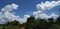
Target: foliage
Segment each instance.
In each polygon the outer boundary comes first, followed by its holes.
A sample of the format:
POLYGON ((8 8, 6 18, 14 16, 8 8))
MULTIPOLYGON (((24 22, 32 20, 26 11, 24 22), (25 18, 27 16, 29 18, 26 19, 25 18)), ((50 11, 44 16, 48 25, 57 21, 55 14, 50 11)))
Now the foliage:
POLYGON ((28 29, 30 28, 35 29, 51 29, 49 28, 54 29, 60 29, 60 17, 57 18, 55 22, 53 18, 46 19, 48 20, 44 19, 38 19, 40 18, 36 19, 32 16, 28 18, 26 23, 20 24, 17 20, 10 22, 5 23, 7 24, 0 24, 0 29, 8 27, 6 28, 14 28, 12 27, 17 28, 15 27, 19 28, 23 26, 27 28, 28 29))

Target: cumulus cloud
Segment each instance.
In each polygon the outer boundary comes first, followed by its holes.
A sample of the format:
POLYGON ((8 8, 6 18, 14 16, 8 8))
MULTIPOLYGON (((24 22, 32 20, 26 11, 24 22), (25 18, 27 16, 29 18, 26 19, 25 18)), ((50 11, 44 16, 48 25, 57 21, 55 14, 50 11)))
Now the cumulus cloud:
POLYGON ((53 18, 55 19, 59 16, 57 15, 54 13, 53 13, 50 15, 47 14, 40 11, 35 11, 37 12, 33 12, 33 16, 34 14, 35 18, 39 18, 44 19, 53 18))
POLYGON ((0 24, 4 24, 6 21, 2 18, 5 18, 1 15, 4 13, 0 12, 0 24))
POLYGON ((47 19, 48 18, 47 14, 43 13, 39 11, 35 11, 37 12, 33 12, 33 14, 35 17, 36 18, 47 19))
POLYGON ((36 5, 37 9, 41 11, 50 10, 54 7, 60 5, 60 1, 50 1, 52 2, 46 1, 45 3, 41 2, 41 3, 36 5))
POLYGON ((18 5, 17 5, 13 3, 14 4, 8 5, 6 5, 3 9, 2 7, 1 11, 10 11, 14 10, 18 8, 18 5))
POLYGON ((9 12, 5 12, 2 14, 0 14, 0 24, 5 24, 3 23, 10 22, 16 20, 20 22, 22 23, 24 23, 20 21, 22 21, 24 20, 20 20, 22 19, 20 17, 15 15, 15 14, 9 12))
POLYGON ((8 12, 4 12, 3 16, 6 18, 7 18, 8 21, 13 21, 19 19, 19 16, 17 16, 12 13, 8 12))
POLYGON ((55 19, 59 16, 54 13, 52 13, 51 16, 52 17, 55 19))
POLYGON ((56 14, 54 13, 56 12, 52 12, 51 15, 46 14, 45 12, 46 10, 50 10, 56 6, 59 6, 60 5, 60 1, 50 1, 52 2, 47 1, 43 3, 42 1, 41 3, 36 5, 36 6, 38 10, 34 12, 33 13, 33 14, 35 17, 36 18, 46 19, 51 18, 57 19, 58 15, 56 14))
MULTIPOLYGON (((15 15, 15 12, 11 12, 9 11, 16 10, 17 9, 19 5, 13 4, 9 5, 7 5, 3 8, 0 10, 3 12, 0 12, 0 24, 5 24, 3 23, 14 21, 15 20, 20 21, 18 22, 22 24, 24 23, 28 20, 26 19, 30 17, 30 15, 24 15, 23 19, 22 17, 21 19, 20 17, 15 15)), ((45 19, 52 18, 53 17, 55 19, 59 16, 57 15, 54 13, 53 13, 50 15, 47 14, 42 11, 49 10, 50 10, 54 7, 60 5, 60 1, 50 1, 52 2, 46 1, 45 3, 41 2, 41 4, 37 4, 36 6, 38 10, 38 11, 33 12, 34 17, 37 18, 45 19)))
POLYGON ((22 24, 28 21, 26 20, 31 16, 29 15, 24 15, 24 17, 18 21, 22 24))
POLYGON ((14 10, 18 8, 18 5, 14 4, 10 4, 12 5, 7 5, 3 8, 0 10, 3 12, 0 12, 0 24, 5 24, 3 23, 10 22, 15 20, 19 20, 20 18, 20 17, 15 15, 15 12, 10 13, 12 12, 8 12, 14 10))
POLYGON ((0 10, 3 12, 0 12, 0 24, 5 24, 3 23, 10 22, 15 20, 20 21, 18 22, 22 24, 24 23, 28 20, 26 19, 30 17, 29 15, 24 15, 23 19, 22 17, 21 19, 20 17, 15 15, 15 12, 9 12, 16 9, 17 9, 19 5, 13 4, 9 5, 7 5, 3 8, 0 10))

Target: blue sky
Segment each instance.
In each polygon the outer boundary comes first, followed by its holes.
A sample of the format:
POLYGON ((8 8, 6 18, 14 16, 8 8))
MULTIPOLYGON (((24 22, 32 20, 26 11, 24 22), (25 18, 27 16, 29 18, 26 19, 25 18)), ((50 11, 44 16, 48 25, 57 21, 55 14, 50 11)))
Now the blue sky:
MULTIPOLYGON (((51 1, 55 1, 53 0, 0 0, 0 10, 5 6, 9 4, 15 3, 15 4, 19 5, 18 9, 17 10, 13 10, 16 14, 17 15, 21 17, 21 18, 25 15, 27 14, 32 15, 32 12, 37 10, 36 5, 40 3, 40 2, 51 1)), ((55 10, 59 8, 59 6, 55 7, 54 9, 54 12, 59 15, 58 10, 55 10)), ((50 13, 53 12, 53 10, 51 11, 50 12, 50 13)), ((45 13, 50 14, 48 12, 50 11, 47 12, 45 13)), ((54 0, 56 1, 58 0, 54 0)))

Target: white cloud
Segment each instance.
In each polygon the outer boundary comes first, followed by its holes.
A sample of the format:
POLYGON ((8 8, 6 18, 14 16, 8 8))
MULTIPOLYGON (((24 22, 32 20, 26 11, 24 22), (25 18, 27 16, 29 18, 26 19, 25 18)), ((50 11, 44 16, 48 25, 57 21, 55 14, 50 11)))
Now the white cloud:
POLYGON ((53 13, 50 15, 47 14, 39 11, 35 11, 37 12, 33 12, 33 14, 35 17, 36 18, 46 19, 54 17, 52 18, 57 19, 58 15, 57 15, 54 13, 53 13))
POLYGON ((20 18, 12 13, 8 12, 4 12, 3 16, 6 18, 7 18, 8 21, 13 21, 18 19, 20 18))
MULTIPOLYGON (((23 19, 22 17, 21 19, 20 17, 15 15, 15 12, 9 12, 18 8, 18 5, 14 4, 10 4, 12 5, 7 5, 3 8, 0 10, 3 12, 0 12, 0 24, 2 24, 9 21, 9 22, 12 21, 16 20, 20 22, 18 23, 22 23, 21 24, 26 22, 27 20, 28 17, 29 19, 30 15, 24 15, 23 19)), ((42 11, 49 10, 50 10, 54 7, 60 5, 60 1, 51 1, 53 2, 46 1, 45 3, 41 2, 41 4, 37 4, 36 6, 37 6, 38 11, 33 12, 33 14, 35 17, 36 18, 46 19, 54 17, 53 18, 55 19, 59 16, 57 15, 54 13, 53 13, 50 15, 47 14, 42 11)))
POLYGON ((57 15, 54 13, 52 13, 51 16, 52 17, 55 19, 57 19, 58 15, 57 15))
POLYGON ((0 12, 0 24, 4 24, 6 21, 2 18, 5 18, 1 15, 4 13, 0 12))
POLYGON ((31 16, 29 15, 24 15, 23 19, 21 19, 18 21, 22 24, 28 21, 26 20, 31 16))
POLYGON ((50 10, 54 7, 60 5, 60 1, 50 1, 52 2, 46 1, 45 3, 41 2, 41 4, 37 4, 36 6, 38 10, 42 11, 46 10, 50 10))
POLYGON ((30 17, 29 15, 24 15, 23 19, 18 16, 15 15, 15 12, 9 12, 18 8, 18 5, 14 4, 10 4, 12 5, 7 5, 3 8, 0 10, 3 12, 0 12, 0 24, 5 24, 3 23, 10 22, 15 20, 20 21, 18 22, 22 24, 24 23, 28 20, 26 19, 30 17))
POLYGON ((26 19, 30 17, 30 15, 24 15, 24 19, 26 19))
POLYGON ((3 9, 2 7, 1 11, 10 11, 14 10, 18 8, 18 5, 14 4, 10 4, 12 5, 6 5, 3 9))
POLYGON ((5 13, 1 13, 0 16, 0 24, 5 24, 3 23, 10 22, 15 20, 19 21, 21 18, 20 17, 13 14, 14 13, 7 12, 3 12, 5 13))
POLYGON ((50 10, 54 7, 60 5, 60 1, 50 1, 52 2, 46 1, 45 3, 41 2, 41 3, 36 5, 36 6, 38 10, 38 11, 33 12, 33 14, 35 17, 36 18, 46 19, 54 17, 52 18, 57 19, 58 15, 57 15, 54 13, 53 13, 50 15, 46 14, 45 12, 46 10, 50 10), (44 12, 43 13, 43 11, 44 11, 44 12))

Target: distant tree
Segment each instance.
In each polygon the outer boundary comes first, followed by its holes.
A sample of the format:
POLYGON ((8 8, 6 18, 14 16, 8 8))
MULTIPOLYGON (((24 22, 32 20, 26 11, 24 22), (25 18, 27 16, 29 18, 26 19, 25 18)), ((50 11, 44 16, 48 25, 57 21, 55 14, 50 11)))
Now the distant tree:
POLYGON ((7 22, 6 26, 7 25, 19 25, 20 23, 16 20, 15 20, 11 22, 7 22))
POLYGON ((31 27, 34 25, 35 19, 35 18, 31 16, 31 17, 27 19, 27 24, 30 28, 31 27))
POLYGON ((60 25, 60 16, 59 16, 56 21, 56 24, 60 25))
POLYGON ((38 21, 36 20, 35 19, 32 15, 31 17, 27 19, 27 28, 35 28, 36 29, 37 24, 38 26, 38 21))
POLYGON ((12 25, 12 22, 7 22, 6 25, 9 26, 7 25, 12 25))
POLYGON ((38 29, 48 29, 47 21, 44 19, 39 19, 38 18, 39 22, 37 26, 38 29))
POLYGON ((48 21, 49 21, 48 24, 49 28, 51 28, 52 29, 54 24, 55 24, 54 19, 53 18, 49 18, 48 21))
POLYGON ((49 18, 48 21, 50 24, 54 24, 54 19, 53 18, 49 18))
POLYGON ((17 20, 14 20, 12 23, 12 25, 16 25, 16 26, 20 24, 17 20))

